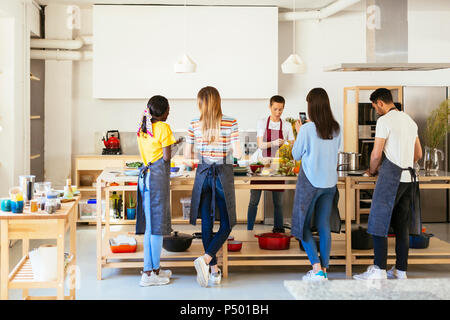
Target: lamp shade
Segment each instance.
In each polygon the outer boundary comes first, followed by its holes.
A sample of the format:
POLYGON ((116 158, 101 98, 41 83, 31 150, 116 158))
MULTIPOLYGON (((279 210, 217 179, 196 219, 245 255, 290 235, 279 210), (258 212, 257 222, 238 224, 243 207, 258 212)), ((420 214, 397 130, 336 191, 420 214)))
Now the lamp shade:
POLYGON ((192 73, 196 71, 196 63, 186 54, 184 54, 181 59, 174 64, 174 71, 177 73, 192 73))
POLYGON ((283 73, 288 74, 298 73, 302 73, 305 71, 305 67, 303 62, 301 58, 296 54, 291 54, 283 63, 281 66, 282 70, 283 73))

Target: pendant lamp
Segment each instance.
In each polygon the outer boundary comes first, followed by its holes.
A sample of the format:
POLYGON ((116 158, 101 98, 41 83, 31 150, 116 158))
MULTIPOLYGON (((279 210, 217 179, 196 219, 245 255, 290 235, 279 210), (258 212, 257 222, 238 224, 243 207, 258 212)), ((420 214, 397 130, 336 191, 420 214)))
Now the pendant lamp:
POLYGON ((192 73, 196 71, 196 63, 189 56, 186 52, 187 44, 187 0, 185 0, 184 9, 184 27, 185 25, 184 32, 184 53, 182 57, 174 64, 174 71, 177 73, 192 73))
MULTIPOLYGON (((305 69, 305 67, 303 61, 298 54, 294 53, 296 52, 295 25, 295 19, 294 17, 293 24, 293 53, 283 62, 281 66, 282 70, 283 73, 288 74, 303 73, 305 69)), ((295 0, 293 0, 293 11, 295 14, 295 0)))

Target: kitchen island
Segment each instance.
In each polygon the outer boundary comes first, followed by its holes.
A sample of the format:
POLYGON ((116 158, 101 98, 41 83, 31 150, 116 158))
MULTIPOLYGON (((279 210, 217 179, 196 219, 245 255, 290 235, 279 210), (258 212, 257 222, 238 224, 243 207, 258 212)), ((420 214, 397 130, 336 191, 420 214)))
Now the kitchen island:
MULTIPOLYGON (((369 177, 353 176, 340 171, 337 187, 339 191, 345 191, 343 212, 339 213, 345 221, 342 234, 332 234, 332 246, 330 256, 330 265, 345 265, 347 277, 351 277, 353 264, 372 264, 373 250, 351 250, 351 232, 345 232, 351 230, 355 207, 354 202, 356 189, 374 189, 377 177, 369 177)), ((298 240, 292 238, 289 250, 263 250, 258 247, 258 239, 254 237, 256 231, 232 231, 231 235, 237 240, 242 241, 243 245, 241 251, 228 253, 227 246, 223 246, 218 255, 219 261, 223 269, 223 275, 227 278, 229 266, 298 265, 310 265, 306 253, 300 249, 298 240)), ((125 232, 111 232, 109 221, 109 215, 106 215, 104 231, 102 228, 101 205, 97 200, 97 279, 102 279, 102 268, 140 268, 143 264, 143 235, 136 235, 131 232, 125 233, 136 237, 138 244, 136 253, 112 253, 108 243, 109 239, 125 232)), ((450 264, 450 244, 433 237, 430 242, 430 247, 426 249, 410 249, 410 264, 441 263, 450 264)), ((103 192, 107 200, 111 191, 136 191, 136 186, 121 185, 117 186, 108 186, 112 182, 123 184, 130 182, 137 182, 138 177, 121 174, 124 168, 110 168, 103 171, 97 179, 97 199, 101 199, 103 192)), ((204 252, 201 241, 194 239, 191 246, 187 251, 179 253, 170 252, 163 250, 161 260, 161 267, 193 266, 193 260, 204 252)), ((276 185, 250 184, 251 181, 295 181, 298 177, 276 176, 263 176, 249 175, 247 176, 235 176, 235 189, 295 189, 297 185, 293 183, 276 185)), ((445 172, 439 172, 437 176, 431 176, 419 175, 420 189, 450 189, 450 176, 445 172)), ((192 190, 196 172, 190 172, 178 177, 171 178, 171 191, 192 190)), ((393 242, 389 240, 388 263, 392 263, 395 252, 393 242)), ((109 212, 108 201, 106 211, 109 212)))

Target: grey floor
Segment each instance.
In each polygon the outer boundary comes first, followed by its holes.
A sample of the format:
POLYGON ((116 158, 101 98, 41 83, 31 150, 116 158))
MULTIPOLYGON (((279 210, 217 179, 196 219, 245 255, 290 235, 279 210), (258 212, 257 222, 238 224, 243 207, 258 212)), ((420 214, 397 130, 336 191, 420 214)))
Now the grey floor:
MULTIPOLYGON (((78 226, 77 235, 77 263, 81 271, 80 287, 77 291, 77 299, 165 299, 169 300, 188 299, 210 300, 215 299, 234 300, 232 299, 254 300, 278 299, 289 300, 294 298, 284 286, 284 280, 299 280, 310 268, 305 266, 291 267, 233 267, 229 269, 229 279, 223 279, 221 286, 202 288, 198 285, 194 268, 173 268, 173 276, 170 284, 165 286, 141 288, 138 284, 140 277, 140 269, 103 269, 103 280, 99 281, 96 278, 96 231, 95 226, 78 226)), ((450 265, 411 265, 408 272, 408 278, 450 278, 450 265)), ((426 224, 427 230, 443 240, 450 242, 450 224, 426 224)), ((11 269, 19 260, 21 255, 21 244, 19 240, 10 250, 11 269)), ((329 271, 329 279, 345 279, 345 268, 340 266, 333 266, 329 271)), ((31 289, 29 295, 55 295, 55 290, 31 289)), ((21 290, 9 290, 10 299, 21 299, 21 290)), ((44 241, 31 241, 30 248, 37 247, 44 241)), ((362 272, 366 267, 357 266, 353 269, 355 273, 362 272)), ((271 230, 269 226, 257 225, 258 230, 271 230)), ((178 230, 182 231, 190 226, 177 226, 178 230)), ((246 225, 237 225, 235 229, 245 229, 246 225)), ((115 226, 114 228, 119 229, 124 227, 115 226)), ((45 243, 52 243, 46 240, 45 243)))

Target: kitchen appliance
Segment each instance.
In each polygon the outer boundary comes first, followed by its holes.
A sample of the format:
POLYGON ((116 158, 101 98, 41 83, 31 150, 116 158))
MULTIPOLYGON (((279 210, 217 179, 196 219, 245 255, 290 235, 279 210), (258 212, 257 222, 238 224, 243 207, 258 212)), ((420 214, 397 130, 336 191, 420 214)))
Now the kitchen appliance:
MULTIPOLYGON (((428 87, 422 86, 405 86, 403 89, 403 98, 404 112, 411 116, 418 126, 418 134, 421 142, 423 153, 422 159, 418 162, 421 169, 424 170, 424 162, 426 158, 426 152, 425 148, 426 144, 425 133, 427 119, 432 111, 438 107, 443 101, 449 98, 449 87, 432 86, 428 87)), ((447 190, 427 190, 421 189, 420 193, 422 216, 422 221, 426 223, 429 222, 449 222, 449 208, 450 204, 447 190)), ((443 159, 439 158, 439 170, 448 171, 450 162, 449 156, 450 140, 448 134, 437 148, 443 151, 443 159)))
POLYGON ((102 155, 117 155, 122 154, 122 152, 120 144, 120 134, 118 130, 108 130, 106 134, 106 139, 104 136, 102 139, 105 148, 103 148, 102 155))
POLYGON ((166 236, 164 236, 163 241, 163 248, 168 251, 173 252, 179 252, 186 251, 191 245, 192 241, 194 238, 192 235, 180 233, 174 230, 173 234, 166 236))
POLYGON ((291 237, 293 236, 282 233, 265 233, 257 235, 254 236, 258 238, 258 241, 260 249, 271 250, 285 250, 289 249, 291 237))
POLYGON ((27 206, 32 198, 33 198, 34 194, 35 186, 34 188, 35 178, 37 178, 33 175, 21 175, 23 176, 19 176, 19 182, 20 188, 22 191, 25 202, 27 206))

